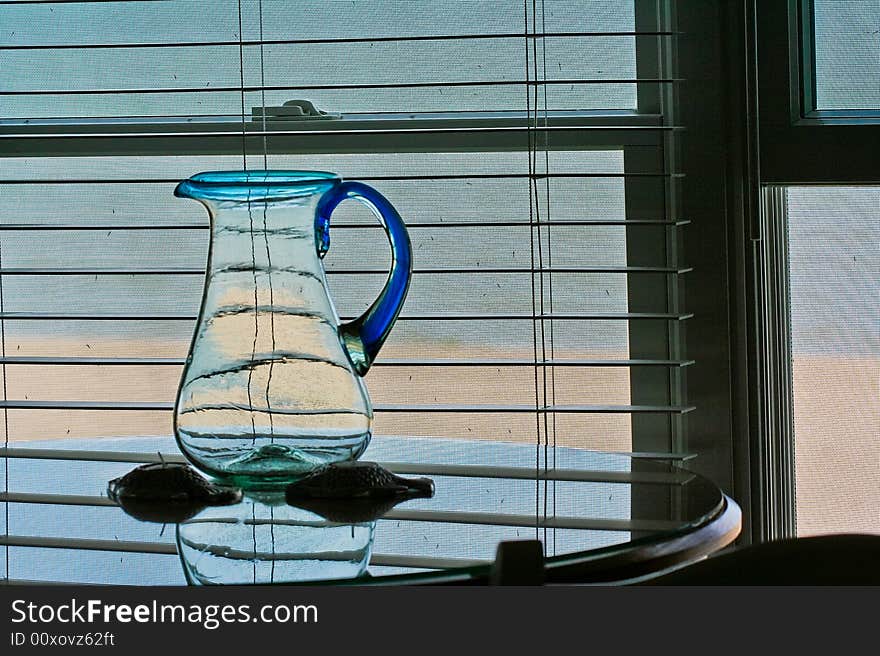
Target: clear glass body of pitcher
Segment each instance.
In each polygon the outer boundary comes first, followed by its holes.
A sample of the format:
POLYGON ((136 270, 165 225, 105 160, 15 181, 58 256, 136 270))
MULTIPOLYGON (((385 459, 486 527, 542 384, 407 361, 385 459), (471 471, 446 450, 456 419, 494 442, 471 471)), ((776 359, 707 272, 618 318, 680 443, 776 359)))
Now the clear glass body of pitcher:
POLYGON ((361 377, 366 373, 396 319, 408 288, 411 269, 410 243, 402 220, 387 200, 366 184, 341 180, 331 173, 272 171, 201 173, 179 184, 174 195, 203 202, 211 216, 211 240, 201 309, 177 395, 174 416, 176 438, 182 451, 195 466, 211 477, 247 487, 271 486, 291 481, 326 463, 359 458, 371 436, 372 407, 361 377), (349 197, 367 204, 386 229, 392 248, 392 267, 383 292, 360 318, 341 325, 329 293, 321 259, 330 245, 330 214, 339 203, 349 197))

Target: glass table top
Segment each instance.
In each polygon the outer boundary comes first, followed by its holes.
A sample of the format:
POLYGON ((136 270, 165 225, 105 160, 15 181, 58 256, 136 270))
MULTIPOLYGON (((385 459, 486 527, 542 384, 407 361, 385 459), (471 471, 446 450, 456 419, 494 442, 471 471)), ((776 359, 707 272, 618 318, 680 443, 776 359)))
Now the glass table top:
POLYGON ((325 581, 404 582, 485 576, 501 540, 541 540, 549 566, 577 557, 594 558, 685 535, 707 525, 723 511, 725 497, 714 484, 667 461, 565 448, 547 450, 530 445, 440 439, 375 437, 363 460, 374 460, 403 475, 427 476, 436 483, 433 498, 403 501, 376 520, 344 521, 285 503, 283 492, 248 492, 239 504, 206 508, 177 524, 139 521, 107 498, 106 483, 146 461, 182 461, 171 438, 109 439, 11 443, 3 476, 5 548, 0 549, 0 569, 12 581, 147 585, 304 583, 325 581))

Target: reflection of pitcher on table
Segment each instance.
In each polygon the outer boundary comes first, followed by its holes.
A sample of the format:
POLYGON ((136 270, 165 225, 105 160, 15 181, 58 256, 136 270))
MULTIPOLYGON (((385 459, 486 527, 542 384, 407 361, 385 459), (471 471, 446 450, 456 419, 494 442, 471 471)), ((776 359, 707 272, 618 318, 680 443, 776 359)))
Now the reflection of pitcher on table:
POLYGON ((178 393, 175 411, 175 432, 182 451, 201 470, 217 478, 247 486, 288 482, 324 464, 358 458, 369 443, 373 410, 361 377, 367 372, 396 319, 408 289, 411 269, 411 247, 403 221, 388 201, 371 187, 357 182, 343 182, 334 174, 315 172, 245 171, 201 173, 178 185, 175 195, 202 201, 211 215, 211 239, 207 274, 200 313, 178 393), (382 293, 361 317, 342 326, 330 297, 321 260, 329 247, 330 215, 338 204, 349 197, 368 205, 387 231, 392 246, 392 268, 382 293))
POLYGON ((376 521, 371 519, 343 523, 329 520, 319 514, 286 504, 283 492, 250 492, 240 504, 205 508, 197 515, 178 524, 176 531, 177 548, 187 582, 191 585, 237 585, 259 583, 286 583, 356 578, 364 574, 370 559, 376 521))

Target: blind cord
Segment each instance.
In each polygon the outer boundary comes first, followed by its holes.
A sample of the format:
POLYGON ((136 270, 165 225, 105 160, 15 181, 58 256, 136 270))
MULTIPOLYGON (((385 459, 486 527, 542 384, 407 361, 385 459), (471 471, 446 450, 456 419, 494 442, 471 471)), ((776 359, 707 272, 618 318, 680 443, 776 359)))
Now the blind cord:
POLYGON ((530 45, 528 0, 523 0, 524 20, 526 99, 526 121, 529 210, 530 269, 534 272, 530 275, 533 352, 536 434, 535 469, 535 537, 540 540, 540 469, 541 447, 541 404, 538 359, 538 328, 535 271, 536 254, 534 225, 536 205, 534 201, 534 161, 532 157, 535 135, 531 121, 531 92, 530 77, 532 73, 530 62, 530 45))
MULTIPOLYGON (((539 269, 538 278, 538 287, 540 314, 540 330, 541 362, 546 364, 547 358, 546 347, 544 265, 544 250, 541 221, 541 207, 537 177, 538 162, 537 158, 538 138, 539 86, 538 53, 536 33, 537 15, 537 0, 532 0, 532 37, 531 42, 534 85, 534 112, 532 121, 534 133, 530 155, 532 162, 532 174, 529 183, 532 188, 535 205, 535 226, 539 269)), ((548 428, 548 414, 545 410, 541 415, 543 427, 542 447, 544 474, 547 470, 549 433, 548 428)), ((546 521, 548 513, 548 484, 547 477, 543 476, 543 500, 542 509, 544 522, 543 535, 545 545, 547 542, 547 534, 546 521)), ((542 407, 546 408, 548 401, 548 375, 546 366, 541 366, 542 407)), ((543 92, 546 100, 546 85, 543 92)))
MULTIPOLYGON (((267 218, 268 198, 264 198, 262 210, 262 229, 267 261, 267 279, 269 294, 269 316, 271 345, 273 355, 270 359, 265 390, 265 398, 269 423, 270 437, 270 442, 274 444, 274 420, 271 407, 270 390, 274 367, 274 353, 276 349, 276 340, 274 316, 274 293, 272 277, 272 261, 268 236, 267 218)), ((268 171, 268 158, 266 116, 265 83, 264 51, 263 40, 263 1, 259 0, 258 7, 260 51, 261 99, 262 109, 262 124, 263 164, 264 171, 268 171)))
MULTIPOLYGON (((532 70, 535 82, 533 86, 535 94, 533 124, 535 135, 532 143, 533 147, 531 153, 533 175, 528 182, 534 188, 535 210, 535 229, 537 233, 538 255, 538 300, 541 311, 541 363, 547 363, 547 344, 545 308, 546 298, 544 287, 544 241, 541 223, 541 201, 538 185, 538 107, 540 87, 543 87, 546 108, 547 91, 546 82, 546 73, 541 81, 538 71, 538 39, 536 38, 538 21, 538 0, 532 0, 532 70)), ((548 413, 544 410, 541 414, 543 429, 543 451, 544 474, 546 474, 549 445, 549 422, 548 413)), ((543 490, 544 545, 547 543, 548 480, 544 475, 543 490)), ((541 366, 541 382, 542 410, 547 408, 548 401, 547 396, 547 366, 541 366)), ((544 119, 546 123, 546 111, 544 119)))
MULTIPOLYGON (((552 459, 555 468, 556 446, 556 416, 548 417, 547 404, 555 405, 555 379, 552 371, 548 372, 547 335, 545 303, 549 305, 552 316, 552 272, 545 271, 540 197, 538 185, 537 134, 539 130, 539 87, 543 87, 544 166, 545 194, 545 221, 550 221, 549 148, 547 129, 549 121, 547 93, 546 41, 542 39, 540 77, 538 66, 537 0, 531 0, 531 34, 529 30, 529 13, 528 0, 524 0, 527 132, 528 137, 529 207, 532 307, 533 325, 533 354, 535 365, 536 444, 536 536, 540 538, 539 524, 543 524, 543 541, 546 547, 548 540, 546 521, 551 510, 555 516, 555 483, 551 489, 547 474, 552 459), (540 362, 538 348, 538 328, 540 324, 540 362), (542 499, 540 478, 543 478, 543 504, 542 499), (530 95, 534 88, 534 105, 530 95), (541 476, 541 460, 545 474, 541 476), (545 291, 545 272, 548 277, 545 291), (538 275, 537 285, 535 281, 535 271, 538 275), (534 263, 537 255, 537 269, 534 263), (541 373, 538 377, 539 362, 541 373), (542 514, 544 521, 539 521, 542 514)), ((547 238, 547 266, 552 268, 550 237, 548 227, 547 238)), ((546 31, 545 2, 541 0, 542 34, 546 31)), ((554 353, 551 318, 549 342, 552 360, 554 353)))
POLYGON ((252 427, 252 445, 255 445, 257 435, 253 401, 252 396, 251 389, 259 331, 259 311, 258 282, 256 268, 256 252, 254 230, 254 220, 251 202, 251 186, 248 185, 247 207, 249 220, 253 283, 254 289, 253 299, 254 303, 254 332, 250 365, 248 369, 247 392, 248 404, 250 412, 252 427))
POLYGON ((262 112, 262 122, 263 164, 264 170, 268 170, 267 133, 266 124, 265 74, 264 61, 264 51, 263 10, 263 1, 259 0, 258 8, 259 30, 259 36, 260 68, 261 80, 260 85, 262 112))
MULTIPOLYGON (((547 238, 548 279, 549 311, 552 316, 554 312, 553 305, 553 272, 552 253, 550 197, 550 171, 549 148, 550 131, 545 129, 549 126, 548 111, 547 87, 544 87, 544 114, 545 194, 545 227, 547 238)), ((543 80, 547 81, 546 40, 546 15, 545 0, 541 0, 542 20, 542 29, 541 33, 543 80)), ((556 431, 557 419, 555 411, 550 416, 552 440, 551 459, 551 469, 556 469, 556 431)), ((545 373, 549 368, 551 405, 556 406, 555 385, 555 366, 544 366, 545 373)), ((555 363, 554 328, 554 319, 550 316, 549 325, 550 361, 555 363)), ((556 517, 556 483, 554 479, 550 484, 552 492, 552 504, 551 508, 552 516, 556 517)), ((553 530, 553 547, 552 554, 556 554, 556 531, 553 530)))
POLYGON ((245 122, 244 62, 243 51, 243 25, 241 0, 238 0, 238 23, 239 53, 240 75, 241 122, 242 151, 243 169, 247 171, 245 122))
MULTIPOLYGON (((254 225, 251 202, 251 188, 248 184, 248 196, 246 201, 248 210, 250 232, 252 267, 254 291, 254 334, 246 389, 252 427, 252 446, 256 441, 256 422, 254 414, 251 388, 259 330, 259 316, 258 285, 256 271, 256 256, 253 229, 254 225)), ((243 170, 248 171, 246 140, 244 68, 243 45, 243 25, 242 2, 238 0, 239 48, 240 80, 242 154, 243 170)))

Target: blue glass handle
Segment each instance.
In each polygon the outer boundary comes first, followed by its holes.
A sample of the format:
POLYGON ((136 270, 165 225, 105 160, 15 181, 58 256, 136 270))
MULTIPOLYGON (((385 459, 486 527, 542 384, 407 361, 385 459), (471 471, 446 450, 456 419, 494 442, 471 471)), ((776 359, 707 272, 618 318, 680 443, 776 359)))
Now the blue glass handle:
POLYGON ((407 293, 412 271, 412 252, 410 240, 403 220, 388 200, 372 187, 356 181, 346 181, 337 185, 322 197, 316 212, 316 245, 322 258, 329 248, 329 235, 330 215, 342 201, 351 198, 368 206, 383 226, 390 242, 392 253, 392 263, 390 272, 383 290, 362 316, 340 327, 340 336, 356 372, 362 376, 368 371, 397 318, 407 293))

